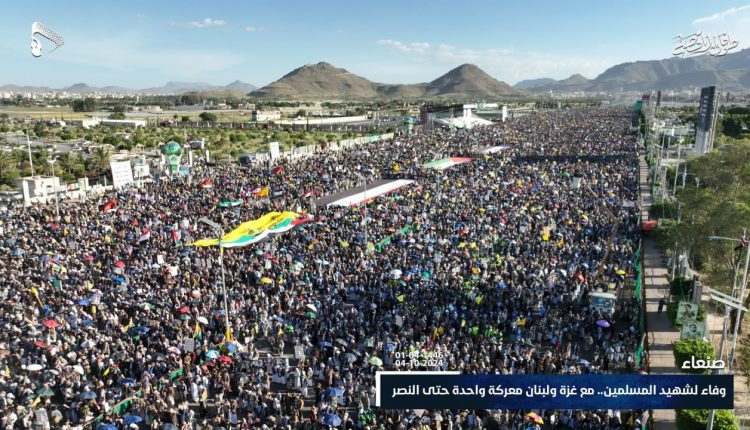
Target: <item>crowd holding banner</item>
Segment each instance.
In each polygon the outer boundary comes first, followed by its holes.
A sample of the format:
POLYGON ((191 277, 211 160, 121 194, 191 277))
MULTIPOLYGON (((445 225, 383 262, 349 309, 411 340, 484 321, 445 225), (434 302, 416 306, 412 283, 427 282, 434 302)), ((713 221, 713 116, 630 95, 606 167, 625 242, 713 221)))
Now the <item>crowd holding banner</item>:
POLYGON ((0 259, 0 429, 29 429, 47 420, 52 428, 157 429, 342 428, 375 429, 565 428, 614 430, 640 428, 641 411, 526 410, 380 410, 374 406, 376 370, 457 370, 469 374, 639 373, 641 335, 639 299, 626 289, 635 274, 634 255, 639 247, 637 142, 630 130, 631 111, 617 108, 545 112, 473 130, 441 130, 369 143, 339 151, 322 151, 305 158, 264 168, 197 164, 190 179, 163 179, 135 188, 110 192, 97 201, 61 202, 59 219, 53 207, 9 207, 1 214, 0 259), (366 207, 312 206, 312 199, 351 188, 359 178, 408 178, 414 183, 371 199, 366 207), (590 294, 597 289, 619 295, 613 316, 589 308, 590 294), (438 170, 423 165, 447 157, 472 157, 473 161, 438 170), (205 216, 230 233, 219 241, 213 229, 197 220, 205 216), (404 355, 439 358, 422 364, 395 362, 404 355), (501 151, 479 155, 478 147, 508 146, 501 151), (222 261, 228 297, 221 295, 222 261))

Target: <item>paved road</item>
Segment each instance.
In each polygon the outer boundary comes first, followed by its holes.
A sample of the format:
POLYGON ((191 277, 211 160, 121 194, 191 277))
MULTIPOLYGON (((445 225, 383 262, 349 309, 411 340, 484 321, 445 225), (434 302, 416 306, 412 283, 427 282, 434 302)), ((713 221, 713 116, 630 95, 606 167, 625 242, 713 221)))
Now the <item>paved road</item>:
MULTIPOLYGON (((646 237, 643 241, 643 254, 644 258, 643 269, 643 284, 645 288, 646 299, 646 314, 649 342, 649 358, 650 370, 652 374, 660 374, 679 373, 674 364, 674 357, 672 351, 672 342, 679 339, 679 333, 671 325, 665 312, 658 314, 658 303, 661 298, 669 296, 669 288, 666 276, 668 272, 665 255, 658 248, 652 239, 646 237)), ((651 189, 648 180, 648 167, 644 156, 640 156, 640 182, 642 213, 642 219, 645 223, 648 219, 648 211, 652 203, 651 189)), ((676 430, 675 410, 654 410, 654 430, 676 430)))

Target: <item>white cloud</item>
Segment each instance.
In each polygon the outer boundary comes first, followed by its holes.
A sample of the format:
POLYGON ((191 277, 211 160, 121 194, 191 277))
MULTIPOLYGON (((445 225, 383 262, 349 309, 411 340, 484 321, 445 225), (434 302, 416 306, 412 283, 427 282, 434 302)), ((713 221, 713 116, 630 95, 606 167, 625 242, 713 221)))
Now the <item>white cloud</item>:
POLYGON ((399 41, 388 39, 377 40, 377 44, 392 47, 402 52, 409 52, 422 53, 427 50, 430 46, 430 44, 425 42, 414 42, 407 44, 399 41))
POLYGON ((204 18, 203 20, 197 21, 192 21, 188 22, 183 26, 195 28, 218 27, 223 26, 227 23, 224 20, 208 18, 204 18))
POLYGON ((743 11, 747 11, 750 10, 750 5, 746 5, 739 7, 734 7, 727 10, 721 12, 715 13, 709 16, 696 19, 691 23, 695 26, 702 24, 711 22, 722 21, 728 17, 732 18, 732 16, 743 11))
POLYGON ((716 36, 725 33, 734 41, 739 42, 738 46, 730 52, 736 52, 750 46, 750 4, 744 6, 732 8, 706 17, 696 19, 692 23, 694 31, 702 31, 716 36))
MULTIPOLYGON (((524 79, 547 77, 557 79, 564 79, 574 74, 579 73, 590 79, 595 77, 608 68, 620 62, 613 59, 606 59, 576 55, 522 51, 502 47, 479 50, 462 48, 447 44, 440 44, 434 47, 427 43, 418 44, 419 51, 415 51, 414 44, 407 45, 393 40, 379 40, 378 44, 393 47, 403 52, 418 52, 423 55, 414 58, 411 65, 402 63, 393 71, 381 65, 374 70, 397 79, 406 73, 415 81, 432 80, 453 68, 465 63, 475 64, 493 77, 511 84, 524 79)), ((380 79, 389 79, 386 75, 380 79)))
POLYGON ((605 70, 619 62, 590 57, 524 51, 518 52, 512 49, 502 48, 496 48, 484 50, 461 49, 451 45, 441 44, 435 52, 430 54, 433 61, 444 66, 454 67, 464 63, 473 63, 494 77, 507 83, 512 84, 524 79, 547 77, 558 79, 564 79, 573 74, 579 73, 590 79, 594 78, 605 70))
POLYGON ((258 29, 254 27, 250 26, 246 26, 248 27, 245 27, 245 31, 248 32, 254 32, 258 31, 258 29))

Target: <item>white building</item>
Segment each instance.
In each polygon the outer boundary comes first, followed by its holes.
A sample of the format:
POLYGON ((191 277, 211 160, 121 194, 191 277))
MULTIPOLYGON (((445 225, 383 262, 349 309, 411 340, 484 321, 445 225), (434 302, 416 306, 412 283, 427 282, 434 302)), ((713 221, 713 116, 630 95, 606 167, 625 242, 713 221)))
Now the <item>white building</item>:
POLYGON ((37 175, 37 176, 24 177, 18 180, 18 186, 23 196, 25 202, 29 202, 33 198, 46 197, 49 195, 54 195, 55 191, 61 191, 60 186, 60 177, 44 176, 37 175))
POLYGON ((135 128, 140 127, 144 127, 148 124, 146 120, 135 120, 127 119, 123 120, 107 119, 103 119, 99 122, 102 126, 127 127, 133 127, 135 128))
POLYGON ((271 121, 277 121, 281 119, 282 114, 280 110, 270 110, 266 111, 256 110, 252 110, 252 121, 258 122, 271 121))

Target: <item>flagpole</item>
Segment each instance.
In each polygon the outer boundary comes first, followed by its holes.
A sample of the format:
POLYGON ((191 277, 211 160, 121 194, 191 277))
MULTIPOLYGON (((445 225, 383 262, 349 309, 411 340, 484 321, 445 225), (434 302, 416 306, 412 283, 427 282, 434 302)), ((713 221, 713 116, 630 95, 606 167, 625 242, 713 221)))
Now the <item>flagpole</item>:
POLYGON ((222 226, 212 221, 205 217, 203 217, 197 220, 213 228, 216 233, 220 235, 218 239, 218 243, 220 251, 219 261, 221 269, 221 281, 224 307, 225 327, 225 341, 231 341, 231 329, 229 321, 229 316, 227 294, 225 282, 225 270, 223 262, 223 256, 224 252, 220 242, 224 236, 224 232, 222 226))

